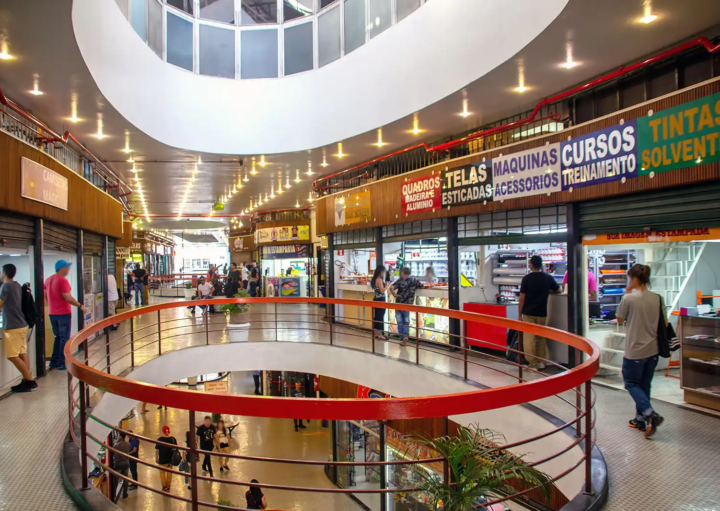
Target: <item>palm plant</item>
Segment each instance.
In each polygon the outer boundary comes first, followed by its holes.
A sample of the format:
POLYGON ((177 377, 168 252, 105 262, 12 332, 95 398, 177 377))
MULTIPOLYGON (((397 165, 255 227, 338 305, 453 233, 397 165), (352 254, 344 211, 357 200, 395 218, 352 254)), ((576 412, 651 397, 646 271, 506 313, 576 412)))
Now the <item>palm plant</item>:
POLYGON ((438 438, 416 438, 415 441, 437 452, 437 456, 447 459, 451 482, 446 481, 424 470, 417 470, 416 474, 421 481, 418 487, 431 498, 433 510, 454 511, 468 511, 476 508, 477 504, 484 502, 483 498, 502 498, 517 491, 510 483, 513 480, 521 482, 528 488, 538 486, 549 502, 551 480, 548 475, 524 463, 521 456, 514 455, 504 450, 497 450, 497 444, 505 440, 501 434, 488 429, 481 429, 476 423, 468 427, 460 427, 456 436, 446 436, 438 438))
MULTIPOLYGON (((250 304, 246 303, 225 303, 227 304, 222 304, 219 308, 220 311, 227 314, 237 314, 247 312, 250 308, 250 304)), ((247 298, 251 296, 243 289, 239 289, 233 297, 243 298, 247 298)))

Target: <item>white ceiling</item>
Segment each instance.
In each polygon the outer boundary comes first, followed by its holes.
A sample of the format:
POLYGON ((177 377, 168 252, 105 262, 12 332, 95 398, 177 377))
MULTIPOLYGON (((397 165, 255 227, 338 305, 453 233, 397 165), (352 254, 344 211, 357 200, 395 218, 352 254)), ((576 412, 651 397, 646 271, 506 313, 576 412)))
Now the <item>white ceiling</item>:
MULTIPOLYGON (((471 85, 420 111, 418 115, 420 135, 412 135, 413 117, 409 116, 382 127, 385 148, 376 148, 377 134, 375 130, 343 141, 344 159, 335 158, 336 144, 311 150, 267 156, 268 163, 250 183, 226 205, 226 213, 237 214, 259 193, 270 193, 271 182, 276 185, 279 176, 291 178, 292 189, 259 209, 291 208, 298 201, 305 206, 313 177, 334 172, 423 140, 430 142, 530 108, 540 99, 709 29, 720 24, 719 0, 652 0, 652 9, 659 19, 648 26, 636 22, 642 14, 643 0, 607 0, 603 1, 571 0, 565 10, 546 30, 511 59, 471 85), (574 60, 582 64, 568 71, 558 65, 565 61, 567 43, 572 45, 574 60), (523 64, 527 92, 519 94, 512 90, 518 85, 518 62, 523 64), (461 118, 463 96, 467 98, 470 116, 461 118), (300 169, 301 183, 294 183, 295 169, 300 169), (305 174, 309 164, 316 174, 310 179, 305 174), (320 167, 324 155, 329 167, 320 167)), ((181 200, 199 154, 164 145, 142 133, 115 111, 98 90, 80 55, 71 25, 71 0, 26 0, 0 2, 0 42, 5 42, 14 59, 0 62, 0 85, 7 96, 21 104, 58 131, 70 130, 112 169, 131 182, 130 165, 124 152, 126 133, 142 179, 150 215, 177 215, 181 200), (95 139, 98 113, 102 115, 106 139, 95 139), (68 121, 74 96, 77 103, 77 115, 84 121, 73 124, 68 121), (44 96, 29 95, 36 73, 44 96)), ((238 175, 238 156, 201 154, 203 163, 184 210, 185 215, 197 216, 207 214, 217 197, 226 192, 238 175)), ((442 57, 427 62, 440 74, 444 73, 442 57)), ((137 212, 141 212, 137 197, 133 197, 137 212)))

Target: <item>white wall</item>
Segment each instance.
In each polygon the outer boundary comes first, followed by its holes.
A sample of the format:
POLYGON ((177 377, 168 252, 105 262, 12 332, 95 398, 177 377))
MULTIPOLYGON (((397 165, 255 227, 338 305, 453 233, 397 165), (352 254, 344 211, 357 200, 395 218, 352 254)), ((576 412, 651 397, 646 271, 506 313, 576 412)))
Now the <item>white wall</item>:
POLYGON ((81 54, 101 93, 118 112, 140 130, 157 140, 173 147, 222 154, 266 154, 299 151, 322 146, 364 133, 412 114, 465 87, 508 60, 544 31, 566 6, 569 0, 514 0, 510 6, 506 0, 444 0, 428 2, 402 22, 380 34, 347 56, 319 69, 282 78, 246 80, 235 80, 195 75, 164 62, 140 39, 112 0, 74 0, 72 7, 73 27, 81 54), (442 63, 441 73, 433 63, 442 63))
MULTIPOLYGON (((171 352, 147 362, 130 373, 127 378, 157 385, 166 385, 192 374, 203 374, 225 371, 246 371, 258 369, 303 372, 324 375, 362 384, 399 397, 426 396, 474 391, 478 389, 462 381, 422 367, 352 349, 312 343, 272 342, 253 342, 224 344, 194 347, 171 352)), ((509 443, 536 436, 555 428, 550 422, 521 406, 449 417, 462 425, 476 423, 504 434, 509 443)), ((562 432, 512 450, 526 455, 529 461, 541 459, 558 452, 572 443, 574 438, 562 432)), ((130 409, 137 405, 137 401, 106 393, 94 409, 94 415, 112 424, 117 424, 130 409)), ((558 475, 582 457, 581 449, 576 446, 567 453, 541 466, 550 475, 558 475)), ((583 466, 557 482, 558 489, 571 499, 581 490, 583 479, 583 466)), ((109 431, 94 421, 88 421, 88 432, 103 439, 109 431)), ((244 410, 217 410, 217 412, 243 414, 244 410)), ((313 415, 310 419, 320 418, 313 415)))
MULTIPOLYGON (((179 273, 181 268, 185 265, 184 259, 208 259, 210 264, 222 267, 225 263, 230 264, 230 254, 227 246, 218 244, 197 244, 185 242, 181 242, 175 246, 176 255, 174 258, 175 273, 179 273)), ((185 273, 190 273, 196 271, 189 267, 185 267, 185 273)))
POLYGON ((697 291, 701 290, 703 295, 711 295, 713 290, 720 289, 720 243, 707 243, 700 259, 694 271, 689 280, 686 288, 681 296, 679 306, 694 306, 697 302, 697 291))

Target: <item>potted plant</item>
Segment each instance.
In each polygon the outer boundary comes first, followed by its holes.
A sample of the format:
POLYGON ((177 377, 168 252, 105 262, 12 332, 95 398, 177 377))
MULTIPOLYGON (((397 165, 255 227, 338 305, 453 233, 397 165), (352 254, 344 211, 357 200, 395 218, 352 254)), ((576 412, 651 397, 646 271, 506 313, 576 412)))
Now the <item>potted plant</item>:
POLYGON ((187 281, 184 285, 184 296, 186 300, 192 300, 192 299, 196 294, 196 290, 193 286, 191 281, 187 281))
POLYGON ((481 429, 476 423, 468 427, 460 427, 456 436, 448 436, 432 439, 424 438, 414 439, 419 443, 435 451, 438 457, 442 457, 447 460, 451 481, 449 485, 435 474, 418 468, 416 474, 420 480, 419 489, 429 495, 433 511, 467 511, 487 508, 477 507, 494 498, 502 498, 518 491, 517 487, 524 489, 538 486, 546 501, 550 502, 550 476, 533 467, 529 467, 522 457, 497 448, 498 442, 504 442, 503 436, 489 429, 481 429))
MULTIPOLYGON (((248 312, 250 307, 249 303, 228 303, 220 305, 219 310, 227 315, 228 321, 227 327, 229 334, 230 342, 244 342, 248 340, 248 334, 250 323, 244 321, 243 317, 244 313, 248 312)), ((251 296, 244 290, 240 289, 234 296, 238 298, 248 298, 251 296)))
MULTIPOLYGON (((222 499, 218 498, 216 502, 217 505, 222 506, 233 507, 234 505, 231 500, 222 499)), ((218 511, 224 511, 224 508, 218 508, 217 507, 218 511)))

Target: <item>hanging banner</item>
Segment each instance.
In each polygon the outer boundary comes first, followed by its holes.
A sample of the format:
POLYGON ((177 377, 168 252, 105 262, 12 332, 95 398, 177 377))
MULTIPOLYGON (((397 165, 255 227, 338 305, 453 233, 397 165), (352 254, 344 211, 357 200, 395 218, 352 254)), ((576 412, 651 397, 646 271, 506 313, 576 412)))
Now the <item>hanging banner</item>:
POLYGON ((647 115, 637 119, 637 127, 640 163, 640 175, 646 175, 652 172, 663 172, 690 166, 720 161, 720 92, 712 95, 647 115))
POLYGON ((517 198, 561 191, 560 150, 560 142, 492 159, 494 195, 496 200, 517 198))
POLYGON ((336 212, 335 219, 335 226, 348 225, 367 222, 371 219, 371 199, 370 190, 335 197, 335 208, 336 212))
POLYGON ((297 257, 298 258, 306 258, 310 257, 310 245, 284 245, 280 246, 268 246, 262 247, 263 259, 284 259, 297 257))
POLYGON ((470 204, 493 200, 492 160, 480 161, 456 168, 442 171, 442 206, 452 206, 470 204))
POLYGON ((21 196, 25 198, 44 203, 66 211, 68 210, 68 179, 44 166, 23 156, 21 159, 21 196))
POLYGON ((401 196, 402 210, 404 214, 426 211, 434 211, 442 207, 441 196, 442 179, 440 173, 413 179, 409 179, 403 182, 401 189, 401 196))
POLYGON ((688 242, 694 241, 713 240, 720 239, 720 228, 692 228, 688 229, 658 230, 639 231, 619 233, 595 235, 584 235, 582 241, 583 245, 603 245, 626 244, 649 243, 688 242))
POLYGON ((257 229, 257 243, 270 243, 280 241, 310 241, 310 225, 301 225, 299 226, 288 226, 257 229))
POLYGON ((622 124, 599 130, 561 142, 561 156, 562 190, 581 187, 635 177, 638 175, 636 150, 637 146, 636 136, 637 128, 635 119, 622 124))

